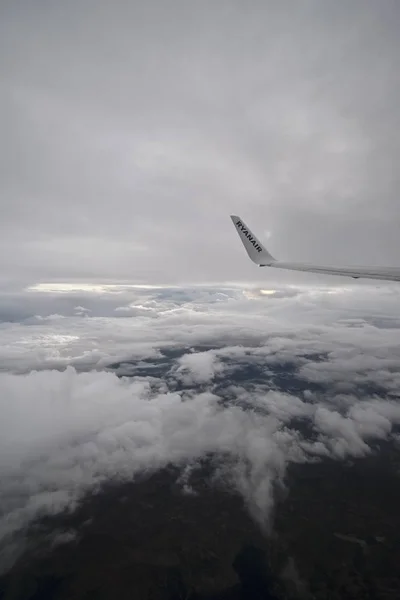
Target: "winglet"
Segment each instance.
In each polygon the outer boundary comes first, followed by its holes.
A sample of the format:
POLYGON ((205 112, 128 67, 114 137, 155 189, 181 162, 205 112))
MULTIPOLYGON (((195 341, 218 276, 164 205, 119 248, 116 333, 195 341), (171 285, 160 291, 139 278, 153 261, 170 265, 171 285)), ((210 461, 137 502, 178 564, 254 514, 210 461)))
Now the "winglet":
POLYGON ((232 214, 231 218, 234 225, 251 260, 258 265, 268 265, 276 261, 261 243, 245 224, 241 218, 232 214))

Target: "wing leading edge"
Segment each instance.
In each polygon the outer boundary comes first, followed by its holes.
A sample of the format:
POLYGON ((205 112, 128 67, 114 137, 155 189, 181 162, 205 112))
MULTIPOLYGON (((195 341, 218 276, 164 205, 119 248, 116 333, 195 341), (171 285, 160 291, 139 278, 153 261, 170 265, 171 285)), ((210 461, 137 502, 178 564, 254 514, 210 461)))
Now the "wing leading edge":
POLYGON ((327 266, 310 263, 301 263, 280 261, 275 259, 246 225, 241 218, 235 215, 231 215, 232 221, 236 229, 250 259, 256 264, 261 267, 270 267, 290 270, 351 277, 354 278, 363 278, 394 281, 400 281, 400 268, 388 267, 374 267, 364 266, 360 267, 342 266, 327 266))

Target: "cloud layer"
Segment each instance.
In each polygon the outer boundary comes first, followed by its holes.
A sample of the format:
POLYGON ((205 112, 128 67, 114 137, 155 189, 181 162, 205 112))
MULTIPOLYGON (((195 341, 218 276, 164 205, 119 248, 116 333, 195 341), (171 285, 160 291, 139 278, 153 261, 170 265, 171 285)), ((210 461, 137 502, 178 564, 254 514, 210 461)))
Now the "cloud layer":
POLYGON ((219 475, 243 495, 254 518, 266 525, 273 503, 275 485, 282 484, 288 463, 330 457, 337 460, 366 456, 379 440, 395 440, 400 419, 398 396, 400 387, 399 300, 395 287, 345 289, 282 288, 268 291, 235 288, 137 289, 92 294, 70 293, 39 292, 26 296, 25 311, 31 306, 40 314, 2 324, 0 452, 1 502, 0 536, 3 564, 17 533, 36 516, 74 506, 81 495, 114 478, 130 479, 143 470, 156 469, 170 462, 184 466, 215 455, 219 475), (123 306, 131 316, 118 317, 123 306), (69 306, 80 306, 72 317, 69 306), (49 301, 56 313, 49 316, 49 301))
MULTIPOLYGON (((0 128, 1 201, 0 269, 4 283, 67 280, 128 280, 155 284, 195 281, 248 280, 255 275, 235 236, 228 215, 238 213, 270 243, 272 253, 284 259, 322 260, 335 263, 396 265, 399 249, 398 175, 399 145, 396 133, 399 127, 398 27, 400 12, 397 2, 378 3, 368 0, 294 3, 289 7, 272 1, 254 2, 250 10, 238 2, 202 3, 189 8, 180 0, 145 4, 73 0, 64 5, 4 4, 0 9, 0 128)), ((293 281, 292 275, 275 273, 280 281, 293 281)))

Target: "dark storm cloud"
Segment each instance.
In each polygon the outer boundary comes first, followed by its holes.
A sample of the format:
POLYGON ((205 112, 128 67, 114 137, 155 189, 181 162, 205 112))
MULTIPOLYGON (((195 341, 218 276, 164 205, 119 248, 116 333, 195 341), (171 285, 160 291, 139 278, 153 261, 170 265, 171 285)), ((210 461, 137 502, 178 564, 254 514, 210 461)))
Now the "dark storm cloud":
POLYGON ((398 183, 399 72, 397 67, 399 11, 397 2, 254 2, 245 8, 238 2, 189 4, 184 2, 114 3, 85 2, 43 3, 7 3, 0 10, 0 123, 1 127, 0 262, 2 281, 91 280, 119 279, 146 282, 241 280, 257 277, 238 242, 227 215, 237 212, 263 237, 269 232, 271 250, 279 256, 339 262, 395 264, 400 253, 398 183))

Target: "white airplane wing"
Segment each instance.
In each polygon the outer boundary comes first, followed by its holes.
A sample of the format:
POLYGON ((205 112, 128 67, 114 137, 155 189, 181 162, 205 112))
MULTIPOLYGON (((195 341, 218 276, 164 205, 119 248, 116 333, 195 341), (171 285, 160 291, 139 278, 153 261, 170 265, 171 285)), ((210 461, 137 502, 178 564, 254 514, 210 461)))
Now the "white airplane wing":
POLYGON ((291 270, 352 277, 395 281, 400 281, 400 268, 390 267, 374 267, 364 266, 360 267, 344 266, 327 266, 309 263, 302 263, 279 261, 274 258, 246 225, 240 217, 231 214, 232 221, 250 258, 253 262, 261 267, 270 267, 291 270))

